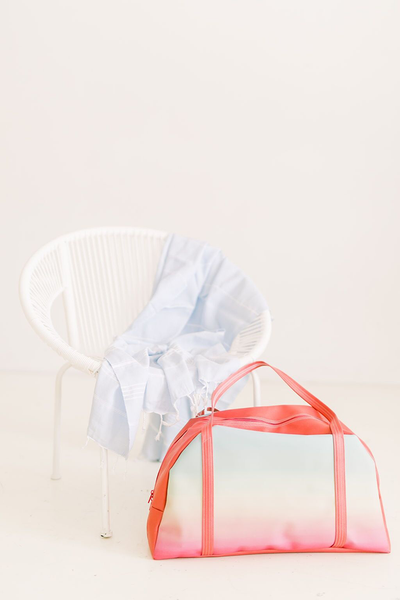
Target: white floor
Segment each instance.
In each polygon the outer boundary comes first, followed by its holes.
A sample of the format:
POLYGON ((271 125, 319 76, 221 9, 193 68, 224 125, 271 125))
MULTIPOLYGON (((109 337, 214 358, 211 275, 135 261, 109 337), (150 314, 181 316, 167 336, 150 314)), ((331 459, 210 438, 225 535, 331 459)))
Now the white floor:
MULTIPOLYGON (((0 591, 3 599, 96 599, 193 600, 209 598, 274 598, 364 600, 400 600, 399 450, 400 388, 380 386, 309 385, 311 390, 334 409, 343 421, 370 445, 377 461, 381 479, 381 487, 392 544, 391 555, 367 554, 288 554, 161 561, 153 561, 150 556, 145 533, 149 492, 153 485, 158 465, 145 463, 133 458, 127 461, 112 456, 110 464, 113 538, 105 540, 99 537, 100 517, 99 454, 94 442, 86 445, 85 430, 89 412, 93 381, 78 374, 67 374, 65 378, 63 434, 63 478, 58 481, 50 481, 53 376, 22 373, 0 373, 0 536, 0 591)), ((262 388, 266 403, 301 403, 292 393, 274 381, 265 383, 262 388)), ((249 403, 250 395, 248 389, 236 403, 242 405, 249 403)))

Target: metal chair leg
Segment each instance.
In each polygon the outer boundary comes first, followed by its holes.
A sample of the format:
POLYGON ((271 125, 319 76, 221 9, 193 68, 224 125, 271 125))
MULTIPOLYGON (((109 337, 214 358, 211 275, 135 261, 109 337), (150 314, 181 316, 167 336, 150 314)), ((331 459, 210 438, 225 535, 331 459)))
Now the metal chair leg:
POLYGON ((261 404, 260 383, 259 377, 257 373, 254 371, 252 371, 251 374, 253 382, 253 402, 254 406, 260 406, 261 404))
POLYGON ((110 513, 109 490, 108 456, 108 450, 102 447, 100 448, 101 458, 101 469, 102 491, 102 523, 101 538, 108 538, 112 537, 112 533, 110 523, 110 513))
POLYGON ((61 410, 62 388, 62 380, 64 373, 71 367, 70 363, 65 363, 59 370, 56 376, 55 385, 54 421, 53 440, 53 462, 51 479, 56 480, 61 478, 60 462, 61 440, 61 410))

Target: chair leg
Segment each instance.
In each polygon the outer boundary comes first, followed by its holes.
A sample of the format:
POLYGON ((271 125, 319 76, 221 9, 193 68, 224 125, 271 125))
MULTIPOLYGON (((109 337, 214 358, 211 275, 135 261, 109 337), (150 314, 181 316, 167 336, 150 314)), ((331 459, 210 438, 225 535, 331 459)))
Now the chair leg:
POLYGON ((56 480, 61 479, 60 461, 61 439, 61 410, 62 388, 62 380, 64 373, 72 366, 68 363, 65 363, 59 370, 56 376, 55 387, 54 419, 53 442, 53 462, 51 479, 56 480))
POLYGON ((101 538, 108 538, 112 537, 112 533, 110 523, 110 513, 109 490, 108 456, 108 450, 102 447, 100 448, 101 460, 101 469, 102 491, 102 521, 101 538))
POLYGON ((260 386, 260 382, 258 374, 254 371, 252 371, 251 374, 253 382, 253 402, 254 406, 260 406, 261 404, 260 386))

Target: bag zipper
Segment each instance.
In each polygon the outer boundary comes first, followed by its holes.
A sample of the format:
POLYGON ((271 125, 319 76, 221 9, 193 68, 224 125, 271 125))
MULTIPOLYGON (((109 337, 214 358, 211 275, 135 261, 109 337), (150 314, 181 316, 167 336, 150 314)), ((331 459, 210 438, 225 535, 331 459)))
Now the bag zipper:
POLYGON ((312 419, 329 425, 329 422, 319 418, 313 415, 309 415, 304 413, 300 413, 300 414, 289 417, 285 419, 279 420, 269 420, 262 417, 254 417, 245 418, 247 417, 239 418, 226 418, 222 417, 215 420, 214 425, 218 424, 217 420, 225 421, 246 423, 247 422, 259 422, 267 424, 267 425, 276 426, 295 420, 308 419, 312 419))

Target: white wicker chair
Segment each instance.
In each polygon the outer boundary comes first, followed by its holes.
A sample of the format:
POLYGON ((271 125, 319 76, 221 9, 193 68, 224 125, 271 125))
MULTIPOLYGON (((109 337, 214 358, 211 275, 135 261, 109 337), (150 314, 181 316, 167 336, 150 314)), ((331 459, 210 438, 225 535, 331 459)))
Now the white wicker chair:
MULTIPOLYGON (((60 479, 61 386, 62 378, 68 368, 74 367, 92 376, 96 376, 105 350, 117 335, 124 331, 144 307, 150 298, 158 262, 167 234, 159 231, 120 227, 108 227, 79 231, 58 238, 46 245, 34 254, 23 269, 20 282, 20 298, 27 319, 40 337, 66 360, 56 375, 54 421, 53 462, 52 479, 60 479), (52 323, 51 310, 54 301, 62 294, 68 333, 68 343, 59 335, 52 323)), ((257 359, 267 345, 271 330, 271 314, 267 311, 238 335, 232 344, 231 353, 239 357, 242 365, 257 359)), ((111 537, 108 474, 108 451, 101 447, 102 497, 102 537, 111 537)), ((259 379, 253 370, 254 403, 259 405, 259 379)))

